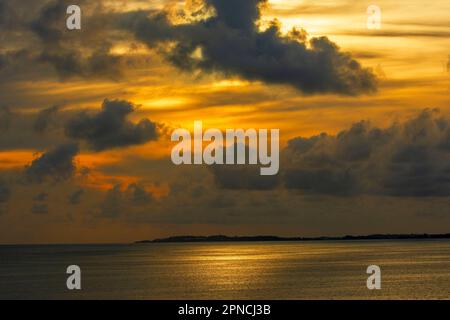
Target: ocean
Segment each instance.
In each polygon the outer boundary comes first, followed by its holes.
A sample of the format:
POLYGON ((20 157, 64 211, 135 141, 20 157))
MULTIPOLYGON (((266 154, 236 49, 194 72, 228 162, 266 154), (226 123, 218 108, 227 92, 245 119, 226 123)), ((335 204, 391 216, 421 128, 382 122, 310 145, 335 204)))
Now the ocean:
POLYGON ((0 245, 0 299, 234 299, 450 299, 450 240, 392 241, 325 241, 303 242, 250 242, 228 243, 172 243, 105 245, 0 245), (66 270, 69 265, 78 265, 81 269, 81 290, 69 291, 66 286, 66 270), (368 290, 366 284, 369 275, 365 271, 370 264, 381 267, 381 290, 368 290))

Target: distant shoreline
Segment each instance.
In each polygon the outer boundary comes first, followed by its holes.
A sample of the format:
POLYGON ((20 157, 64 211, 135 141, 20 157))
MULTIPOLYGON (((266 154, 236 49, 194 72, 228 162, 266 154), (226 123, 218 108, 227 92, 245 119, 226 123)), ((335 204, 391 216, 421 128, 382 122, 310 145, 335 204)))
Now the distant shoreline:
POLYGON ((290 237, 268 236, 231 236, 233 237, 222 235, 200 236, 176 236, 151 240, 142 240, 134 242, 135 244, 158 243, 167 243, 218 242, 280 242, 295 241, 299 242, 304 241, 340 241, 363 240, 416 240, 439 239, 450 239, 450 233, 445 234, 384 234, 362 235, 353 236, 349 235, 338 237, 330 237, 326 236, 318 237, 290 237))

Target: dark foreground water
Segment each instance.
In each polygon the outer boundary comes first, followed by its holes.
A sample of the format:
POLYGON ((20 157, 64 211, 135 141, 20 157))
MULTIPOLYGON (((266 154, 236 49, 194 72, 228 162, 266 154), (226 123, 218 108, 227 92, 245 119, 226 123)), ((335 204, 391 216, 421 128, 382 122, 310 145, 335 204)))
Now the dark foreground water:
POLYGON ((425 241, 364 241, 342 242, 232 243, 200 243, 129 245, 66 245, 44 246, 0 246, 0 299, 222 299, 450 299, 450 241, 429 240, 425 241), (66 290, 66 268, 70 265, 79 265, 82 270, 82 290, 75 292, 66 290), (382 268, 382 290, 371 291, 366 288, 366 267, 373 264, 378 265, 382 268))

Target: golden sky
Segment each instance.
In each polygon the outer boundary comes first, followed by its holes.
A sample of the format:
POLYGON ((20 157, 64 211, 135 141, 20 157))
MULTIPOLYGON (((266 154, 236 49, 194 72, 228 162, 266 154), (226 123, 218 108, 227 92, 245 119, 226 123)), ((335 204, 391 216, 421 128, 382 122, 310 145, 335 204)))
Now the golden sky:
MULTIPOLYGON (((421 179, 413 192, 365 192, 341 196, 321 191, 310 194, 301 188, 268 190, 224 190, 217 186, 217 179, 208 168, 180 168, 172 165, 169 158, 172 144, 168 138, 171 129, 181 127, 192 129, 194 120, 202 120, 205 128, 280 128, 283 149, 295 137, 309 137, 323 133, 333 136, 361 121, 367 121, 371 127, 388 131, 394 123, 404 124, 405 132, 418 121, 450 117, 450 24, 448 18, 450 1, 423 2, 418 0, 334 1, 270 0, 262 5, 255 32, 263 33, 277 20, 278 39, 284 39, 293 28, 307 31, 306 47, 312 50, 308 40, 325 36, 377 78, 376 91, 351 94, 329 90, 309 92, 285 75, 274 81, 262 71, 252 69, 245 64, 231 67, 233 50, 220 62, 207 61, 215 66, 181 67, 169 59, 181 35, 189 45, 191 38, 212 36, 202 29, 195 29, 195 36, 185 25, 192 26, 215 15, 214 10, 193 14, 205 4, 201 0, 179 1, 166 0, 102 1, 79 1, 83 13, 81 30, 68 32, 64 27, 66 1, 26 1, 20 4, 6 0, 0 0, 0 169, 0 243, 53 242, 119 242, 174 234, 249 233, 312 235, 383 232, 444 232, 443 222, 450 218, 442 214, 449 205, 445 192, 416 192, 426 184, 421 179), (150 138, 128 145, 98 146, 96 139, 69 132, 65 124, 82 112, 91 115, 99 112, 105 99, 127 101, 133 105, 133 111, 127 114, 127 120, 136 123, 146 118, 157 126, 159 138, 150 138), (29 183, 26 177, 34 161, 52 150, 75 139, 80 143, 72 158, 74 166, 69 178, 29 183), (367 30, 367 7, 372 4, 379 6, 382 13, 380 30, 367 30), (163 12, 173 32, 164 41, 152 17, 163 12), (424 109, 440 109, 424 116, 424 109), (150 18, 135 18, 136 12, 150 18), (267 209, 266 201, 274 205, 267 209)), ((433 152, 426 157, 434 175, 443 172, 447 155, 433 152)), ((427 136, 444 138, 445 133, 436 119, 434 130, 424 125, 427 136)), ((303 57, 289 56, 278 64, 290 61, 295 66, 303 57)), ((207 50, 198 45, 192 56, 204 54, 207 50)), ((39 167, 39 174, 52 175, 53 171, 39 167)), ((208 0, 213 7, 222 0, 208 0)), ((414 184, 418 179, 408 176, 409 182, 414 184)), ((290 66, 280 66, 286 74, 290 66)), ((208 40, 216 48, 216 40, 208 40)), ((438 189, 447 191, 445 184, 438 189)))

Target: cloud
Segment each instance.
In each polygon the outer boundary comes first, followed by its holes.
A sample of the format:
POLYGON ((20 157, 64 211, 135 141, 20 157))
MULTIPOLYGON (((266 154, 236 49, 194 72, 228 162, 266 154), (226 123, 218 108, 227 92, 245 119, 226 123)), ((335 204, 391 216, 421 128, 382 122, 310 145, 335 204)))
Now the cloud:
POLYGON ((118 184, 113 187, 106 192, 105 198, 101 205, 101 216, 107 218, 116 218, 120 216, 125 210, 125 208, 122 201, 123 197, 120 184, 118 184))
POLYGON ((286 151, 287 162, 286 187, 299 189, 309 192, 333 194, 337 193, 348 194, 374 194, 411 197, 444 196, 450 195, 450 120, 438 116, 438 111, 427 109, 416 117, 401 124, 396 124, 384 129, 373 127, 367 122, 360 122, 334 136, 323 135, 306 139, 297 139, 291 140, 286 151))
POLYGON ((0 108, 0 150, 45 150, 55 146, 67 143, 69 140, 64 134, 63 124, 65 120, 72 117, 75 111, 62 112, 57 106, 49 108, 43 108, 36 112, 24 112, 15 106, 10 108, 8 107, 0 108))
POLYGON ((54 67, 60 77, 64 79, 76 76, 87 78, 94 76, 98 77, 109 78, 113 80, 116 80, 122 76, 122 60, 121 56, 109 54, 110 46, 94 51, 88 57, 84 58, 81 52, 75 51, 76 50, 63 49, 53 52, 44 52, 39 56, 38 60, 45 63, 48 63, 54 67))
POLYGON ((46 201, 48 197, 48 193, 44 192, 42 192, 40 193, 34 197, 34 200, 37 201, 46 201))
POLYGON ((213 172, 217 186, 224 189, 232 189, 269 190, 279 188, 298 191, 304 194, 336 196, 369 195, 404 197, 443 197, 450 196, 450 120, 440 116, 438 110, 425 109, 418 116, 402 123, 396 123, 386 128, 373 127, 370 122, 362 121, 351 126, 348 130, 344 130, 335 135, 330 135, 325 133, 307 138, 301 137, 291 139, 281 153, 281 161, 279 178, 268 181, 262 180, 257 171, 247 167, 239 168, 213 168, 213 172))
POLYGON ((12 6, 7 2, 3 0, 1 0, 0 3, 0 26, 3 28, 9 28, 15 24, 17 19, 17 15, 12 6))
POLYGON ((129 193, 131 201, 135 204, 139 205, 140 204, 147 204, 151 202, 153 198, 152 194, 151 193, 146 191, 146 189, 142 186, 138 184, 130 184, 127 189, 128 194, 129 193))
POLYGON ((47 204, 37 203, 39 204, 34 204, 31 209, 31 212, 34 214, 47 214, 49 211, 47 204))
POLYGON ((11 196, 11 190, 10 188, 4 181, 0 179, 0 204, 2 204, 8 202, 11 196))
POLYGON ((55 1, 47 2, 40 11, 38 17, 33 20, 30 25, 30 28, 46 45, 51 46, 59 47, 60 41, 62 41, 64 36, 65 16, 69 1, 65 0, 55 1))
POLYGON ((83 189, 79 189, 74 192, 68 197, 68 202, 73 205, 78 205, 81 201, 81 199, 83 195, 85 192, 83 189))
MULTIPOLYGON (((85 78, 98 77, 116 80, 122 77, 122 72, 125 62, 121 55, 115 55, 110 52, 116 38, 109 22, 114 15, 107 11, 101 2, 91 1, 78 1, 77 4, 83 8, 82 18, 84 29, 79 32, 72 32, 66 29, 66 8, 73 3, 69 0, 50 0, 41 2, 37 4, 28 2, 24 5, 5 0, 0 4, 0 26, 4 26, 0 32, 10 36, 8 44, 14 44, 19 37, 21 41, 11 48, 19 47, 29 54, 20 56, 22 65, 27 64, 36 68, 36 63, 51 66, 63 80, 74 77, 81 77, 85 78), (109 33, 109 38, 103 35, 109 33)), ((3 65, 12 65, 14 56, 9 55, 0 55, 0 70, 3 65)), ((24 74, 27 70, 21 70, 24 74)))
POLYGON ((65 29, 66 7, 72 3, 68 0, 49 1, 20 5, 11 1, 2 1, 3 6, 0 10, 0 22, 7 26, 0 31, 8 41, 9 46, 0 52, 0 69, 10 66, 6 75, 15 79, 54 76, 54 69, 63 81, 71 77, 122 79, 129 68, 149 64, 147 54, 132 54, 128 31, 138 40, 162 53, 168 61, 180 69, 188 71, 201 70, 206 73, 219 73, 225 76, 238 76, 248 80, 276 84, 291 85, 306 94, 329 93, 352 95, 375 92, 377 84, 374 74, 368 69, 364 68, 348 53, 343 52, 326 37, 306 39, 305 33, 291 32, 287 35, 282 35, 278 23, 274 22, 265 31, 258 28, 261 16, 260 6, 266 4, 267 0, 205 0, 200 10, 194 12, 190 18, 184 13, 185 23, 172 23, 168 12, 163 10, 119 11, 108 3, 92 1, 78 1, 83 8, 82 31, 71 31, 65 29), (11 16, 9 7, 13 7, 17 14, 13 24, 1 17, 11 16), (130 48, 118 54, 117 47, 125 48, 124 44, 130 48))
POLYGON ((48 178, 54 181, 59 181, 66 180, 72 177, 76 171, 76 167, 74 163, 74 157, 78 154, 79 150, 78 145, 73 143, 69 143, 54 148, 38 157, 37 159, 33 160, 31 164, 25 168, 25 175, 30 182, 41 183, 48 178))
POLYGON ((6 58, 4 54, 0 54, 0 71, 7 63, 6 58))
POLYGON ((282 35, 278 24, 274 22, 267 30, 260 31, 258 27, 260 16, 260 6, 268 2, 264 0, 205 0, 206 4, 212 7, 216 14, 201 21, 173 25, 164 11, 148 15, 143 12, 125 13, 120 20, 123 27, 133 32, 136 38, 145 43, 150 47, 156 47, 161 44, 170 42, 175 44, 164 49, 166 58, 174 65, 181 69, 190 71, 198 69, 207 72, 218 72, 228 75, 239 76, 248 80, 258 80, 273 84, 288 84, 307 94, 322 93, 333 93, 351 95, 374 92, 376 88, 376 79, 371 70, 363 68, 350 54, 340 51, 338 46, 325 37, 313 38, 308 42, 303 39, 282 35))
POLYGON ((297 189, 302 190, 306 193, 310 193, 334 195, 348 195, 357 194, 359 190, 356 177, 354 177, 350 171, 325 169, 308 170, 298 169, 292 169, 287 172, 285 179, 286 187, 290 189, 297 189))
POLYGON ((47 214, 49 211, 48 206, 45 202, 48 198, 48 193, 44 192, 42 192, 38 194, 32 199, 36 202, 32 205, 31 210, 31 212, 34 214, 47 214))
POLYGON ((100 216, 108 218, 118 218, 123 216, 131 211, 135 211, 136 208, 144 208, 153 203, 153 195, 145 189, 145 187, 137 183, 133 183, 124 188, 121 184, 117 184, 107 191, 104 199, 100 206, 100 216))
POLYGON ((11 111, 9 107, 0 107, 0 132, 4 133, 4 132, 8 130, 10 126, 14 115, 12 111, 11 111))
POLYGON ((258 166, 244 165, 227 166, 223 165, 212 166, 213 175, 214 173, 215 182, 219 187, 224 189, 245 190, 270 190, 275 188, 279 184, 278 175, 270 176, 260 176, 260 169, 258 166))
POLYGON ((68 121, 65 128, 66 135, 71 138, 78 139, 86 141, 91 148, 97 151, 100 151, 112 148, 143 144, 149 141, 158 139, 157 125, 146 118, 141 120, 136 124, 133 123, 126 118, 135 111, 135 107, 131 102, 119 100, 109 100, 105 99, 103 103, 101 111, 96 114, 92 115, 85 112, 80 113, 68 121))
POLYGON ((57 106, 51 106, 53 107, 46 108, 39 112, 37 116, 33 128, 34 126, 34 131, 38 133, 43 133, 47 130, 50 125, 54 124, 55 120, 55 116, 61 107, 57 106))

